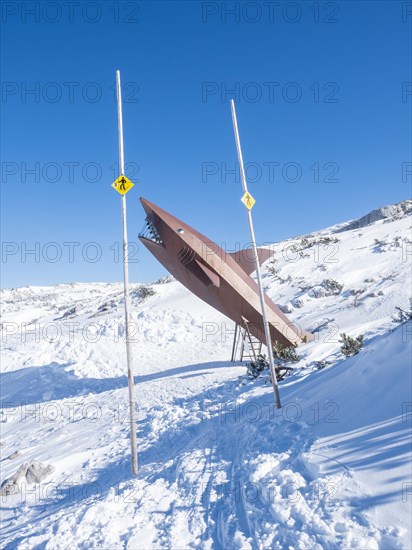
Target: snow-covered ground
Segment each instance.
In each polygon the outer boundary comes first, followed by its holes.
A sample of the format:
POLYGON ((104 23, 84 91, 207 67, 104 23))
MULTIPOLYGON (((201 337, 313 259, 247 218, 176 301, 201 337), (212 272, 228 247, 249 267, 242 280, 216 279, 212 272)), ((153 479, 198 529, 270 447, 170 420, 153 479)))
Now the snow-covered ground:
POLYGON ((394 211, 391 217, 347 231, 342 225, 311 235, 274 245, 276 262, 265 263, 264 280, 269 295, 293 320, 316 334, 316 340, 299 348, 300 359, 292 376, 280 383, 282 410, 275 409, 272 390, 264 375, 255 381, 245 380, 245 363, 229 363, 234 325, 174 281, 151 285, 156 294, 141 300, 140 285, 133 285, 133 317, 138 425, 139 475, 131 476, 122 292, 121 284, 66 284, 53 287, 30 287, 2 290, 1 439, 1 482, 12 475, 22 463, 34 460, 53 465, 56 470, 38 485, 21 484, 19 493, 2 497, 2 549, 72 549, 76 548, 181 549, 405 549, 412 548, 410 523, 412 495, 411 448, 411 323, 396 324, 396 305, 407 310, 411 287, 411 216, 394 211), (365 345, 359 354, 346 359, 340 352, 340 333, 365 336, 365 345), (315 368, 316 360, 330 362, 322 371, 315 368), (328 279, 343 285, 334 294, 328 279))

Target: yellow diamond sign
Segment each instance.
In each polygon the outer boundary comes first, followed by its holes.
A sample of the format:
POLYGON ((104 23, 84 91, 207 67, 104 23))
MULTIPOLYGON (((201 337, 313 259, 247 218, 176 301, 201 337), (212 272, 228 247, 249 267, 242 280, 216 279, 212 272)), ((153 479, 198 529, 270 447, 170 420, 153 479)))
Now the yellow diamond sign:
POLYGON ((242 196, 241 201, 244 203, 248 210, 251 210, 256 201, 255 200, 251 195, 249 192, 244 192, 246 193, 242 196))
POLYGON ((126 176, 122 175, 121 175, 112 183, 112 187, 116 190, 122 195, 125 195, 134 185, 126 176))

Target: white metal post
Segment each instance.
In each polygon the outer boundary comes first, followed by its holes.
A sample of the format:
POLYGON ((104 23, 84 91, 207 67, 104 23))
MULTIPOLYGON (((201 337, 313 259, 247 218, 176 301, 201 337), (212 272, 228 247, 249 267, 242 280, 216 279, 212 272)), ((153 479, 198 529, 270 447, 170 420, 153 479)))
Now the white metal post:
MULTIPOLYGON (((265 333, 265 337, 271 374, 272 384, 274 392, 276 407, 281 409, 281 404, 274 362, 272 346, 269 325, 267 321, 267 317, 265 300, 263 287, 261 279, 261 274, 253 223, 251 209, 247 209, 249 227, 255 263, 261 308, 265 333)), ((231 108, 234 131, 238 156, 240 168, 240 172, 244 194, 248 192, 243 160, 237 123, 234 101, 232 98, 231 103, 231 108)))
MULTIPOLYGON (((130 418, 131 444, 132 467, 132 471, 135 476, 138 472, 137 437, 137 418, 135 390, 134 385, 133 358, 130 337, 130 308, 129 283, 128 260, 128 242, 127 231, 126 208, 126 196, 124 193, 121 198, 122 204, 123 245, 124 286, 125 321, 126 343, 127 366, 128 372, 128 385, 130 418)), ((120 175, 124 177, 124 151, 123 134, 122 101, 120 75, 120 71, 116 70, 116 77, 117 100, 118 110, 118 125, 119 147, 119 163, 120 175)))

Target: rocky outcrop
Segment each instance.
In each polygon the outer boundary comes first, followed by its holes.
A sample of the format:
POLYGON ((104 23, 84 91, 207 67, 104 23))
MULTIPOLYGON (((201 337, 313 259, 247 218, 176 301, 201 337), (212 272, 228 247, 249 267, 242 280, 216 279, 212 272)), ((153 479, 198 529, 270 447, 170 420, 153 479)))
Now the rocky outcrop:
POLYGON ((335 230, 336 233, 361 228, 380 220, 401 218, 404 216, 412 213, 412 200, 406 200, 395 204, 382 207, 374 210, 362 217, 342 225, 335 230))

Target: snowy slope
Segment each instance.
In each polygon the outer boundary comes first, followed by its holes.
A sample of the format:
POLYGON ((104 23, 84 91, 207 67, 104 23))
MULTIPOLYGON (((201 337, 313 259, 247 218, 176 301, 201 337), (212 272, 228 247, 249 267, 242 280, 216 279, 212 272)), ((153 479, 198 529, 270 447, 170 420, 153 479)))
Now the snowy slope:
POLYGON ((2 496, 2 548, 10 548, 123 548, 310 549, 411 549, 410 525, 412 478, 410 457, 411 413, 411 326, 395 324, 396 305, 406 309, 411 291, 411 216, 397 208, 385 218, 364 226, 342 232, 342 224, 309 236, 275 244, 275 263, 265 263, 264 280, 269 295, 294 321, 315 332, 316 340, 298 349, 301 358, 292 376, 281 383, 282 410, 277 410, 265 376, 253 381, 245 380, 245 364, 229 362, 233 333, 232 323, 192 295, 177 282, 151 285, 156 294, 141 301, 140 285, 133 285, 134 349, 138 414, 139 476, 134 480, 130 473, 130 459, 122 291, 119 284, 68 284, 51 287, 28 287, 2 291, 1 452, 1 481, 11 476, 23 462, 38 460, 55 466, 55 471, 39 485, 22 485, 19 495, 2 496), (365 344, 360 354, 346 360, 340 352, 339 333, 365 334, 365 344), (342 288, 333 294, 327 279, 334 279, 342 288), (326 359, 330 365, 318 372, 313 364, 326 359))

